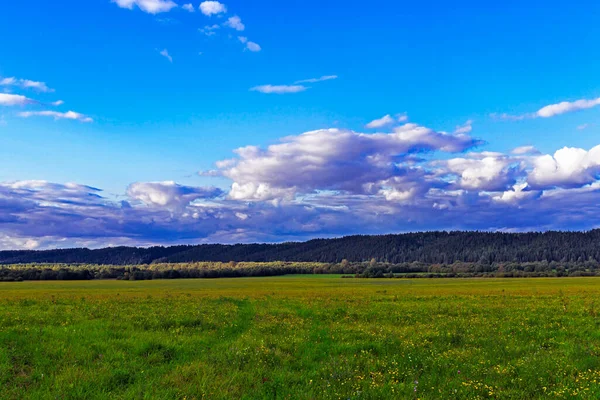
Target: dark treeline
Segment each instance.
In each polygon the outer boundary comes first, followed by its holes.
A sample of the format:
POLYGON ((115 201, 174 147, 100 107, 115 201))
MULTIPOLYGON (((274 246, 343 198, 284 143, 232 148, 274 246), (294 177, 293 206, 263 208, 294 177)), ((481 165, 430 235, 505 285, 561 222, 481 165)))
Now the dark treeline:
POLYGON ((71 249, 40 251, 0 251, 0 264, 53 263, 111 265, 135 265, 159 263, 222 262, 272 262, 276 261, 338 263, 345 259, 351 262, 365 262, 373 259, 381 263, 396 264, 418 262, 429 264, 452 264, 456 262, 476 263, 480 265, 489 265, 501 262, 527 263, 532 262, 574 262, 579 263, 600 261, 600 229, 587 232, 503 233, 473 232, 431 232, 374 236, 352 236, 336 239, 320 239, 299 243, 268 244, 208 245, 141 248, 120 247, 95 250, 85 249, 71 249))

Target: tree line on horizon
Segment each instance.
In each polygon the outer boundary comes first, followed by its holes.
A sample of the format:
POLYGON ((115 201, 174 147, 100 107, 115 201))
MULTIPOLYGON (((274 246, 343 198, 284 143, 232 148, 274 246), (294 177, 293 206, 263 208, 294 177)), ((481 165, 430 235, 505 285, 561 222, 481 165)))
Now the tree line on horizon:
POLYGON ((33 263, 113 265, 117 266, 174 263, 215 262, 295 262, 340 263, 344 260, 354 263, 374 261, 378 263, 397 264, 417 262, 429 265, 438 264, 448 265, 458 262, 491 265, 495 263, 531 263, 535 262, 582 263, 589 262, 596 263, 600 261, 600 229, 585 232, 548 232, 518 233, 488 232, 428 232, 372 236, 359 235, 333 239, 317 239, 304 242, 295 242, 276 244, 238 244, 232 245, 214 244, 143 248, 131 247, 117 247, 92 250, 84 248, 31 251, 0 251, 0 264, 29 264, 33 263))
POLYGON ((245 262, 239 263, 232 261, 227 263, 213 262, 183 263, 166 263, 143 265, 130 265, 126 266, 79 264, 26 264, 0 265, 0 282, 40 281, 97 280, 113 279, 130 281, 164 279, 203 279, 280 276, 293 274, 300 275, 338 274, 345 278, 489 278, 501 277, 506 278, 600 276, 600 263, 589 261, 583 263, 573 262, 565 262, 495 263, 487 265, 477 263, 429 264, 417 262, 396 264, 380 263, 373 259, 368 262, 351 262, 344 260, 338 263, 292 262, 277 262, 261 263, 245 262))

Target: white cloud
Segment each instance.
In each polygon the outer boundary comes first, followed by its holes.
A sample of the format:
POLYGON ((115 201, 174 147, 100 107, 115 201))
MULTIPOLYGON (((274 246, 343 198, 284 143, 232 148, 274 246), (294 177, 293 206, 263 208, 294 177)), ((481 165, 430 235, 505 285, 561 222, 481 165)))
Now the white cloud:
POLYGON ((163 50, 159 52, 159 54, 167 59, 172 63, 173 61, 173 59, 169 53, 167 49, 163 49, 163 50))
POLYGON ((441 163, 446 166, 450 173, 458 175, 459 179, 458 183, 459 187, 469 190, 498 191, 506 190, 514 185, 522 169, 515 160, 501 154, 493 153, 471 153, 468 158, 455 158, 441 163))
POLYGON ((495 201, 507 203, 511 203, 516 204, 525 200, 539 197, 541 194, 541 192, 530 189, 527 183, 522 183, 518 184, 515 184, 512 189, 504 192, 500 194, 493 197, 495 201))
POLYGON ((600 98, 596 98, 594 99, 583 99, 571 102, 565 101, 558 103, 545 106, 538 110, 537 112, 533 113, 518 115, 513 115, 504 113, 502 114, 490 114, 493 119, 516 121, 528 119, 543 118, 550 118, 558 115, 592 108, 600 105, 600 98))
POLYGON ((249 146, 235 150, 239 158, 216 164, 221 175, 230 178, 233 182, 231 196, 236 199, 265 199, 278 195, 289 200, 294 193, 309 194, 315 191, 338 190, 359 194, 383 192, 386 197, 396 199, 422 192, 421 186, 429 185, 425 170, 410 165, 412 153, 436 150, 458 152, 477 145, 477 141, 465 135, 449 135, 413 124, 408 124, 389 134, 367 134, 337 129, 325 129, 285 138, 281 144, 272 145, 265 149, 249 146))
POLYGON ((389 114, 386 115, 378 119, 376 119, 372 121, 367 124, 366 125, 367 128, 381 128, 395 123, 397 121, 389 114))
POLYGON ((187 11, 192 13, 196 11, 195 10, 194 6, 190 3, 182 5, 182 9, 183 9, 187 11))
POLYGON ((243 36, 238 36, 238 39, 241 43, 246 44, 248 42, 248 38, 243 36))
POLYGON ((4 93, 0 93, 0 106, 20 106, 32 103, 36 102, 35 101, 26 97, 22 95, 10 94, 4 93))
POLYGON ((17 79, 13 77, 5 78, 0 79, 0 86, 16 86, 25 89, 31 89, 35 90, 39 92, 54 92, 54 89, 49 88, 46 83, 42 82, 25 79, 17 79))
POLYGON ((261 50, 261 46, 254 42, 250 41, 249 40, 246 44, 246 49, 252 52, 260 52, 261 50))
POLYGON ((394 129, 394 134, 400 139, 408 143, 417 144, 426 150, 435 149, 447 152, 460 152, 472 147, 483 144, 480 140, 475 140, 467 134, 448 134, 444 132, 437 132, 431 129, 412 123, 408 123, 394 129))
POLYGON ((77 113, 78 112, 68 111, 63 113, 55 111, 28 111, 26 112, 22 112, 17 115, 23 118, 28 118, 38 116, 51 117, 57 120, 63 119, 76 120, 82 122, 93 122, 93 119, 83 114, 77 113))
POLYGON ((242 184, 234 182, 229 193, 229 198, 236 200, 240 200, 245 201, 249 200, 256 201, 267 201, 275 199, 291 201, 294 198, 295 192, 293 188, 276 188, 272 187, 268 184, 262 183, 247 182, 242 184))
POLYGON ((28 80, 20 80, 21 84, 23 88, 29 88, 40 91, 41 92, 53 92, 54 90, 50 88, 43 82, 34 81, 28 80))
POLYGON ((338 78, 338 76, 336 75, 326 75, 328 76, 323 76, 319 78, 315 78, 300 80, 293 83, 297 84, 310 83, 315 83, 330 80, 334 80, 338 78))
POLYGON ((600 98, 588 100, 584 99, 571 102, 566 101, 559 103, 546 106, 537 111, 536 115, 543 118, 547 118, 566 113, 576 111, 592 108, 600 105, 600 98))
POLYGON ((6 249, 7 250, 21 249, 24 250, 34 250, 38 248, 41 244, 39 240, 32 238, 14 237, 3 234, 0 234, 0 250, 6 249))
POLYGON ((222 190, 212 187, 193 187, 180 185, 172 181, 164 182, 139 182, 131 184, 126 192, 131 199, 140 201, 148 206, 165 207, 171 209, 178 209, 188 205, 195 200, 202 199, 214 198, 222 194, 222 190))
POLYGON ((467 120, 464 125, 457 126, 454 132, 458 134, 466 134, 472 132, 472 127, 473 121, 471 120, 467 120))
POLYGON ((385 189, 380 192, 384 196, 386 200, 394 202, 401 202, 409 200, 413 198, 415 194, 413 188, 404 191, 400 191, 396 189, 385 189))
POLYGON ((590 128, 590 124, 585 123, 587 124, 582 124, 578 126, 577 125, 577 130, 584 130, 588 128, 589 126, 590 128))
POLYGON ((539 152, 534 146, 528 145, 526 146, 522 146, 514 148, 511 152, 512 154, 517 155, 538 154, 539 154, 539 152))
POLYGON ((395 124, 396 123, 403 123, 409 120, 407 114, 398 114, 394 117, 388 114, 378 119, 376 119, 366 124, 366 127, 372 129, 376 129, 395 124))
POLYGON ((468 153, 448 160, 437 152, 443 149, 462 152, 479 143, 467 135, 438 132, 415 124, 408 124, 390 133, 361 133, 338 129, 326 129, 283 138, 281 142, 267 147, 248 146, 237 149, 235 158, 218 163, 217 170, 204 175, 231 179, 231 188, 227 194, 216 188, 184 186, 173 182, 137 182, 129 185, 124 202, 102 197, 100 189, 73 183, 61 184, 41 181, 0 182, 0 248, 97 247, 113 244, 142 245, 220 242, 242 242, 300 240, 323 236, 439 229, 515 230, 590 229, 600 226, 600 145, 590 150, 567 148, 547 156, 513 156, 495 152, 468 153), (427 153, 437 161, 414 155, 427 153))
POLYGON ((304 91, 308 88, 298 85, 260 85, 262 86, 257 86, 250 89, 251 91, 255 91, 267 94, 281 94, 296 93, 304 91))
POLYGON ((16 84, 17 82, 16 78, 12 77, 6 77, 8 78, 4 78, 0 79, 0 86, 11 86, 16 84))
POLYGON ((141 10, 147 13, 156 14, 170 11, 173 8, 177 7, 177 4, 170 0, 111 0, 115 3, 122 8, 133 9, 134 6, 136 6, 141 10))
POLYGON ((200 9, 203 14, 207 16, 210 16, 219 14, 227 12, 227 10, 226 6, 218 1, 205 1, 200 4, 200 9))
POLYGON ((228 19, 225 23, 225 25, 229 27, 238 31, 243 31, 245 30, 245 26, 242 22, 240 17, 236 15, 229 18, 228 19))
POLYGON ((580 187, 584 185, 593 183, 600 178, 600 146, 597 146, 588 151, 580 148, 573 148, 565 147, 555 152, 554 155, 545 155, 536 157, 533 166, 533 170, 528 177, 528 181, 532 187, 536 188, 545 189, 556 187, 567 188, 580 187))
POLYGON ((64 101, 60 100, 56 100, 58 101, 55 101, 51 103, 50 104, 54 106, 60 106, 64 104, 64 101))

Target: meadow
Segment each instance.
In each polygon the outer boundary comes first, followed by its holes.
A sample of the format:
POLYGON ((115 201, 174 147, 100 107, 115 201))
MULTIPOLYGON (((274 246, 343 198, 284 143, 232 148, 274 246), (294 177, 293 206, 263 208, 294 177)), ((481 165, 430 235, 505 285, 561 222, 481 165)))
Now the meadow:
POLYGON ((459 279, 342 279, 338 276, 300 276, 199 280, 114 281, 110 280, 0 283, 0 399, 431 399, 600 399, 600 282, 599 278, 459 279))

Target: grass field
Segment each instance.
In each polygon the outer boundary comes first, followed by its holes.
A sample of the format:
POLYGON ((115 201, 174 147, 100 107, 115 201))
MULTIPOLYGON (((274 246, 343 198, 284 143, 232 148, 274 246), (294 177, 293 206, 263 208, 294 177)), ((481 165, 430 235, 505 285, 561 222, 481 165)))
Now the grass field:
POLYGON ((205 280, 48 282, 0 283, 0 399, 285 399, 471 399, 600 398, 600 282, 599 278, 454 280, 372 280, 298 276, 290 277, 205 280))

